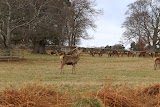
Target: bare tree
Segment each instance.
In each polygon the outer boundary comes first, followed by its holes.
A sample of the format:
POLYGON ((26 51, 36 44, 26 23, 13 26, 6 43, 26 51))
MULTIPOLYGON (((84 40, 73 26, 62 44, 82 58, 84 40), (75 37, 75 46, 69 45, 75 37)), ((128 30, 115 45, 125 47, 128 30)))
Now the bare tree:
POLYGON ((6 48, 11 48, 11 39, 15 37, 14 35, 23 35, 31 41, 32 41, 33 45, 33 52, 36 53, 45 53, 45 47, 48 41, 50 42, 54 39, 59 42, 57 42, 60 46, 67 42, 69 46, 74 46, 78 43, 81 38, 85 39, 89 38, 89 34, 87 33, 87 29, 89 28, 93 28, 93 30, 96 26, 94 22, 95 20, 95 16, 99 15, 100 11, 95 9, 94 7, 96 6, 94 1, 90 0, 72 0, 72 3, 67 0, 0 0, 0 41, 4 46, 6 48))
POLYGON ((58 32, 57 28, 62 28, 63 25, 60 25, 64 22, 63 19, 67 14, 68 13, 61 10, 63 10, 62 8, 70 1, 65 0, 61 0, 57 1, 53 0, 1 0, 0 3, 0 39, 5 48, 11 48, 11 39, 14 35, 15 34, 20 35, 20 31, 26 32, 25 33, 32 41, 34 48, 33 52, 36 53, 45 53, 45 47, 47 39, 51 39, 56 36, 60 36, 62 31, 58 32))
POLYGON ((10 44, 11 40, 12 32, 16 29, 21 27, 27 25, 33 21, 38 17, 36 16, 39 16, 42 6, 42 5, 38 7, 35 8, 32 4, 31 6, 30 0, 1 0, 0 3, 0 31, 1 37, 0 37, 3 42, 3 43, 6 49, 7 48, 11 48, 10 44), (30 11, 31 10, 33 11, 30 11))
POLYGON ((87 34, 87 29, 91 28, 94 29, 96 28, 95 22, 96 18, 96 16, 100 15, 102 12, 101 10, 95 9, 96 5, 95 1, 93 0, 72 0, 71 5, 68 9, 69 14, 67 18, 66 19, 67 23, 66 23, 68 33, 67 31, 67 33, 68 45, 70 46, 74 46, 79 42, 80 38, 87 39, 89 39, 90 38, 88 32, 87 34))
POLYGON ((126 13, 127 17, 122 26, 127 29, 126 30, 124 33, 124 37, 128 39, 129 40, 134 39, 139 40, 139 39, 143 40, 144 43, 154 50, 155 50, 160 42, 160 11, 160 7, 152 4, 154 3, 149 0, 139 0, 135 2, 128 5, 128 11, 126 13))

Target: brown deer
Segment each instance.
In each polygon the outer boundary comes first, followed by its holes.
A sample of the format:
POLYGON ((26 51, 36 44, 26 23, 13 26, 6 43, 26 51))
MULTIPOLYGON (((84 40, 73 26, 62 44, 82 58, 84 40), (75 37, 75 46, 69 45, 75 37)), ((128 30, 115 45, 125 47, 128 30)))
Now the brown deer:
POLYGON ((117 50, 113 50, 113 51, 108 52, 108 57, 117 56, 119 57, 119 54, 117 50))
POLYGON ((100 56, 101 58, 104 52, 102 51, 104 50, 91 50, 90 53, 90 55, 94 57, 96 54, 100 56))
POLYGON ((154 60, 155 63, 154 64, 154 70, 156 70, 158 64, 159 67, 160 65, 160 57, 156 58, 154 60))
POLYGON ((99 50, 97 53, 101 58, 104 53, 104 50, 99 50))
POLYGON ((90 53, 90 55, 94 57, 96 53, 95 51, 91 50, 90 53))
POLYGON ((140 52, 139 57, 146 57, 146 51, 142 51, 144 52, 140 52))
POLYGON ((80 57, 80 54, 82 52, 82 50, 80 50, 77 48, 77 49, 74 49, 75 52, 72 55, 66 55, 66 54, 60 56, 60 60, 61 60, 61 73, 63 73, 64 74, 63 67, 64 67, 64 65, 72 65, 72 74, 75 73, 75 65, 77 64, 80 58, 79 58, 80 57), (76 50, 76 51, 75 50, 76 50))

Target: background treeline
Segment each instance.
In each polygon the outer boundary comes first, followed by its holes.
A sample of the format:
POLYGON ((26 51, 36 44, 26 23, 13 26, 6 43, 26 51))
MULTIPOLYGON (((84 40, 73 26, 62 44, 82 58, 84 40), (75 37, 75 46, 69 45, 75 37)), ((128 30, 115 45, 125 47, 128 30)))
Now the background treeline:
POLYGON ((134 50, 150 50, 155 51, 160 49, 160 0, 138 0, 128 5, 128 9, 126 13, 126 18, 122 26, 124 29, 125 27, 124 37, 123 39, 130 41, 132 41, 131 45, 131 49, 134 50))
POLYGON ((87 34, 87 29, 90 28, 96 28, 96 25, 94 23, 96 16, 101 13, 101 11, 96 9, 95 8, 96 4, 95 1, 89 0, 72 0, 72 3, 68 0, 0 0, 0 39, 1 47, 7 49, 8 49, 12 48, 12 44, 16 45, 17 44, 21 43, 22 44, 31 44, 33 47, 33 53, 45 53, 45 46, 49 44, 50 45, 56 45, 61 46, 65 45, 70 46, 74 46, 79 43, 81 38, 86 39, 90 38, 88 32, 87 34))

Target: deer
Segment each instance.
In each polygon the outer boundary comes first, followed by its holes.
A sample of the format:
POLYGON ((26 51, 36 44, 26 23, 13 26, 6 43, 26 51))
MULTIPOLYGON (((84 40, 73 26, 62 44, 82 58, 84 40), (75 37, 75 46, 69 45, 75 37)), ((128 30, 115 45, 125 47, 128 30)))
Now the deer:
POLYGON ((154 59, 154 70, 156 70, 158 64, 160 67, 160 57, 158 57, 154 59))
POLYGON ((96 53, 95 51, 91 50, 90 53, 90 55, 94 57, 96 53))
POLYGON ((139 57, 146 57, 146 51, 142 51, 144 52, 140 52, 139 57))
POLYGON ((113 50, 113 51, 108 52, 108 57, 117 56, 119 57, 119 54, 117 50, 113 50))
POLYGON ((65 74, 64 73, 63 68, 65 65, 72 65, 72 74, 75 73, 76 73, 75 70, 75 66, 78 62, 80 60, 79 56, 80 58, 80 52, 81 54, 82 50, 80 50, 77 48, 72 51, 74 51, 72 55, 68 55, 64 54, 60 56, 61 64, 61 73, 65 74))

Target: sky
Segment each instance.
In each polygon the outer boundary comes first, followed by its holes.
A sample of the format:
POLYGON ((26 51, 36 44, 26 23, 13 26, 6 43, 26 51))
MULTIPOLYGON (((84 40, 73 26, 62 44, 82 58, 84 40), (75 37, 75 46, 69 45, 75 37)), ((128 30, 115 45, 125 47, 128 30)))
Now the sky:
MULTIPOLYGON (((132 3, 137 0, 96 0, 97 4, 97 7, 95 8, 102 9, 103 11, 103 15, 98 16, 98 17, 95 23, 97 26, 96 31, 90 30, 88 30, 89 36, 90 34, 92 38, 93 36, 93 39, 87 40, 81 40, 81 42, 80 46, 87 47, 103 47, 107 45, 113 46, 114 45, 120 43, 121 39, 122 41, 122 36, 124 31, 125 30, 121 28, 122 24, 125 20, 126 16, 125 17, 125 12, 126 12, 128 8, 127 7, 128 4, 132 3)), ((130 46, 130 44, 124 44, 125 48, 126 47, 130 46)))

